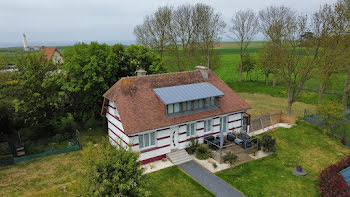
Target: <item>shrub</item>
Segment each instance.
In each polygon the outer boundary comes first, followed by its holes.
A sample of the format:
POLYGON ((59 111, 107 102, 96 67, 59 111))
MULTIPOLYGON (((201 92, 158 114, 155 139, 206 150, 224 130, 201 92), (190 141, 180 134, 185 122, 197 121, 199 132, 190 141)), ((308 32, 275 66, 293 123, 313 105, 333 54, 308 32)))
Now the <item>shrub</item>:
POLYGON ((237 158, 238 157, 231 152, 228 153, 228 154, 223 157, 224 162, 229 162, 230 164, 234 164, 236 162, 237 158))
POLYGON ((341 143, 344 145, 346 145, 346 137, 344 135, 341 139, 341 143))
POLYGON ((197 147, 199 146, 198 141, 199 140, 195 140, 193 137, 190 141, 190 143, 188 147, 187 146, 186 151, 190 154, 194 154, 196 150, 197 147))
POLYGON ((207 146, 198 146, 195 151, 195 155, 197 159, 203 160, 207 159, 211 156, 211 152, 207 146))
POLYGON ((215 169, 218 167, 216 162, 213 162, 212 164, 215 169))
POLYGON ((126 150, 122 148, 114 148, 105 137, 102 141, 96 148, 90 143, 83 155, 83 172, 84 179, 79 188, 81 195, 79 196, 150 196, 149 192, 145 190, 146 176, 142 176, 143 170, 140 166, 139 158, 139 154, 134 152, 130 149, 126 150))
POLYGON ((344 179, 344 178, 340 173, 340 171, 350 166, 350 155, 345 158, 339 162, 328 167, 322 171, 319 177, 319 189, 321 196, 325 197, 329 197, 334 196, 341 197, 350 196, 350 187, 344 179))
POLYGON ((266 152, 274 152, 276 151, 275 147, 276 141, 271 135, 267 134, 264 134, 262 138, 261 143, 263 147, 263 151, 266 152))

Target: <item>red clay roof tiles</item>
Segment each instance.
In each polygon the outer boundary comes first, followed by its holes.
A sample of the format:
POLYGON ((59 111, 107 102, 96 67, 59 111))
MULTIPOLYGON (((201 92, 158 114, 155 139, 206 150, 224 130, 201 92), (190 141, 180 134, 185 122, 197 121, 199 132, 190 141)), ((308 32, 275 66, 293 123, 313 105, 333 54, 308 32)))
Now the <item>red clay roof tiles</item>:
POLYGON ((165 113, 165 107, 161 100, 156 95, 152 89, 156 88, 205 82, 199 70, 194 71, 171 73, 164 74, 150 75, 139 77, 130 77, 122 78, 111 87, 103 96, 107 99, 116 103, 119 114, 123 124, 124 132, 128 134, 159 128, 181 123, 228 113, 249 109, 250 107, 245 101, 226 84, 209 69, 209 77, 207 82, 212 84, 224 93, 223 97, 219 98, 220 107, 217 109, 169 118, 165 113))

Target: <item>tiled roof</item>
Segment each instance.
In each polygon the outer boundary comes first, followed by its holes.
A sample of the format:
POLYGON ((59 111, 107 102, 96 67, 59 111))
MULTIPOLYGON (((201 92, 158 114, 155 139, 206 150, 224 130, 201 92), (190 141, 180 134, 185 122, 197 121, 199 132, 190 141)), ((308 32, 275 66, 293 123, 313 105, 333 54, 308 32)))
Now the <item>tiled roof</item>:
POLYGON ((121 119, 123 123, 124 132, 128 134, 159 128, 190 121, 238 111, 249 109, 250 107, 245 101, 209 69, 209 80, 204 80, 200 71, 196 69, 195 71, 171 73, 163 74, 149 75, 138 77, 130 77, 122 78, 109 89, 103 96, 108 100, 116 102, 117 108, 121 119), (174 117, 168 117, 165 113, 165 106, 153 91, 154 88, 158 88, 197 83, 201 83, 202 82, 209 82, 225 94, 223 97, 219 98, 220 107, 217 109, 174 117))
POLYGON ((42 46, 42 54, 46 55, 47 59, 50 60, 54 54, 56 50, 59 54, 59 50, 58 52, 57 48, 49 47, 42 46))

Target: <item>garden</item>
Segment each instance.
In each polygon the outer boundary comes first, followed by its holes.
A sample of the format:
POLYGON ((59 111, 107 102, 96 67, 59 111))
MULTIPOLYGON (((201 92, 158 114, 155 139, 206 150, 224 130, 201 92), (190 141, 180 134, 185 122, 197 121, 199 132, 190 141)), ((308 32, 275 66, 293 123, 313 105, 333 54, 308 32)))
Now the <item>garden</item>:
POLYGON ((297 125, 289 129, 285 128, 279 128, 269 132, 276 140, 276 154, 240 165, 226 170, 221 171, 215 174, 248 196, 319 196, 318 181, 318 177, 322 170, 331 164, 336 162, 346 155, 350 153, 349 149, 340 143, 338 138, 331 134, 325 133, 317 127, 303 121, 299 121, 297 125), (297 165, 302 166, 308 175, 302 177, 296 176, 292 172, 297 165))

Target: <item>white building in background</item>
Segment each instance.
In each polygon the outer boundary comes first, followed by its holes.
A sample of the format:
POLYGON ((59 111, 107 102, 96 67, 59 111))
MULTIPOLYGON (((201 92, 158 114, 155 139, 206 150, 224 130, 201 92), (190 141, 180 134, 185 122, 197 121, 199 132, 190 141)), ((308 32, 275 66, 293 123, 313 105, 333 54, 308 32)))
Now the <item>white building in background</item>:
POLYGON ((139 70, 136 77, 123 77, 117 82, 103 95, 104 99, 101 114, 106 116, 108 124, 108 132, 111 145, 127 148, 131 147, 132 150, 140 152, 140 159, 143 164, 149 163, 167 157, 165 156, 175 150, 186 148, 190 143, 190 139, 198 139, 199 143, 203 143, 203 139, 208 136, 220 137, 221 141, 229 132, 247 132, 250 122, 250 115, 245 112, 251 107, 213 72, 205 67, 198 66, 196 71, 169 73, 165 74, 147 75, 144 70, 139 70))

